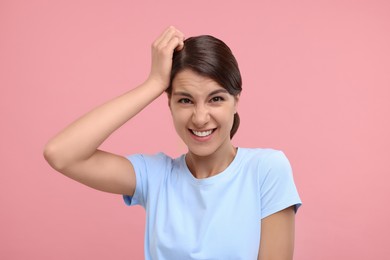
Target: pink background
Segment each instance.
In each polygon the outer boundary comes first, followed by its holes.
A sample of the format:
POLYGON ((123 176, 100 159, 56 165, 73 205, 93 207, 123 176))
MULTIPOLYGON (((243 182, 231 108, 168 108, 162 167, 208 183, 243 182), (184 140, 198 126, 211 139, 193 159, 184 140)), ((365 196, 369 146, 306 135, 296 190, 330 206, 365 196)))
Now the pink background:
MULTIPOLYGON (((98 192, 67 179, 50 168, 41 155, 47 140, 67 124, 93 107, 141 83, 148 74, 150 63, 150 44, 167 25, 175 25, 187 35, 211 34, 222 39, 231 47, 239 62, 244 82, 239 111, 243 122, 233 142, 238 146, 271 147, 285 151, 293 166, 295 179, 304 203, 297 216, 295 259, 309 260, 368 259, 388 259, 390 254, 389 239, 389 211, 390 111, 390 1, 346 1, 291 1, 287 0, 253 1, 193 1, 27 1, 1 0, 0 5, 0 142, 1 163, 0 186, 0 259, 143 259, 144 211, 139 207, 127 208, 119 196, 98 192)), ((152 153, 163 151, 173 156, 184 153, 186 149, 174 132, 165 96, 160 98, 133 120, 120 129, 103 145, 105 149, 123 155, 139 152, 152 153)))

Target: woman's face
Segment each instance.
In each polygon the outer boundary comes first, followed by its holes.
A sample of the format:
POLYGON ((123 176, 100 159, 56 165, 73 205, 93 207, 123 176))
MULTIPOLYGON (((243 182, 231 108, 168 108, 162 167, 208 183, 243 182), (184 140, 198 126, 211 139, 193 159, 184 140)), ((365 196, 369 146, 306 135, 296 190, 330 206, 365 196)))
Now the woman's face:
POLYGON ((200 75, 190 70, 183 70, 176 75, 172 83, 172 93, 169 102, 175 128, 178 134, 187 146, 190 152, 199 156, 206 156, 232 148, 230 137, 230 132, 232 128, 234 117, 236 110, 238 99, 230 94, 214 80, 200 75))

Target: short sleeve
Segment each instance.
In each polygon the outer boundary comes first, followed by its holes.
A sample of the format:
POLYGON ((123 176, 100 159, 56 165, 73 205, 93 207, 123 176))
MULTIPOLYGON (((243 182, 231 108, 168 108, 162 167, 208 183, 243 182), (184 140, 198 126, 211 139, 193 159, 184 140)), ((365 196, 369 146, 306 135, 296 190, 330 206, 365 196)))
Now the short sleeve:
POLYGON ((129 206, 136 205, 140 205, 145 208, 147 203, 150 186, 151 187, 155 186, 163 177, 169 164, 171 158, 162 153, 159 153, 155 155, 147 155, 139 154, 131 155, 126 157, 132 164, 135 172, 136 178, 136 187, 133 196, 123 195, 124 202, 129 206))
POLYGON ((295 210, 296 212, 302 203, 295 185, 291 167, 289 161, 283 152, 279 151, 274 151, 266 157, 260 164, 260 176, 259 180, 261 205, 261 218, 264 218, 279 211, 291 206, 295 206, 295 210))
POLYGON ((144 205, 145 199, 143 195, 147 189, 146 182, 146 181, 142 180, 146 177, 147 171, 144 156, 140 154, 137 154, 129 156, 125 157, 132 163, 135 173, 136 177, 136 188, 134 193, 133 196, 125 195, 123 195, 123 198, 126 204, 130 206, 135 205, 144 205))

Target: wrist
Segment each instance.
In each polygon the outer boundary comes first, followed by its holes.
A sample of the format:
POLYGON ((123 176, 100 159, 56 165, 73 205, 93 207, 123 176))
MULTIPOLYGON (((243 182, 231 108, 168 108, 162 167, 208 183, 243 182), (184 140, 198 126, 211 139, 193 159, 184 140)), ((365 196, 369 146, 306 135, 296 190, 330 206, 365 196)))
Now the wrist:
POLYGON ((149 76, 145 82, 145 84, 149 86, 151 88, 155 90, 160 92, 161 95, 168 87, 169 85, 169 82, 163 80, 150 76, 149 76))

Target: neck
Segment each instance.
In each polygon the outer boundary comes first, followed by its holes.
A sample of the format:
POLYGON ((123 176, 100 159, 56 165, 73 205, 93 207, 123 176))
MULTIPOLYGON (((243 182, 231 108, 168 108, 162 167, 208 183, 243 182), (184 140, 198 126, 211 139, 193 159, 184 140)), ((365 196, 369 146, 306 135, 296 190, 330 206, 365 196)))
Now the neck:
POLYGON ((218 150, 212 154, 207 156, 199 156, 194 154, 189 151, 186 156, 186 162, 189 169, 195 178, 201 179, 210 177, 218 174, 223 171, 228 167, 235 157, 237 150, 231 143, 229 146, 223 149, 218 150))

